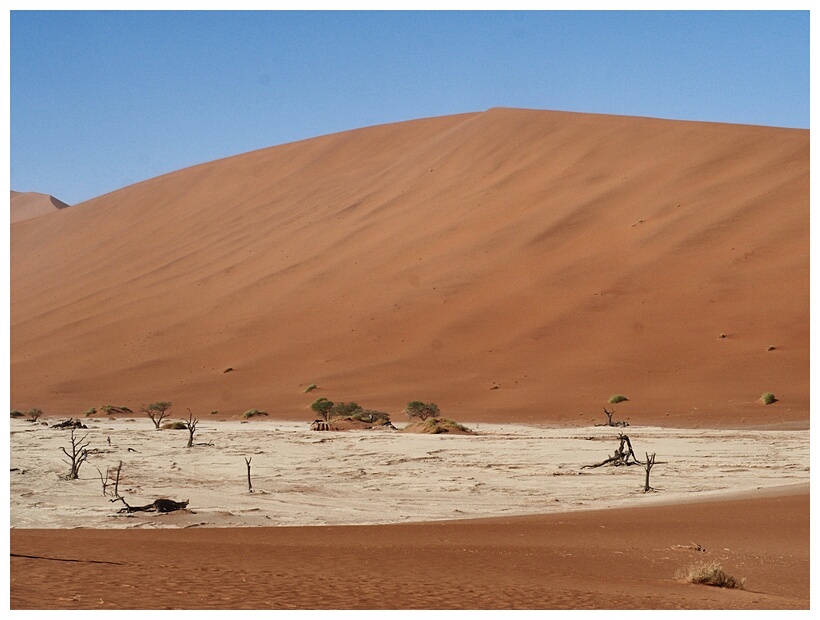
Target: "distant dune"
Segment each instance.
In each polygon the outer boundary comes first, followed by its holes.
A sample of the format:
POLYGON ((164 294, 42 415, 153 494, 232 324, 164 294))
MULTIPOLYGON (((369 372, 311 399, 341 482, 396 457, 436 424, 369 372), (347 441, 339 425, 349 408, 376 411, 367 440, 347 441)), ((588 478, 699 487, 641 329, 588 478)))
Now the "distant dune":
POLYGON ((10 203, 11 221, 12 223, 33 218, 52 213, 57 210, 68 207, 69 205, 51 196, 34 192, 18 192, 10 190, 10 203))
POLYGON ((139 405, 169 399, 180 413, 236 415, 255 407, 281 418, 311 420, 309 405, 319 395, 397 414, 409 400, 436 401, 445 416, 464 421, 579 423, 604 422, 603 406, 616 408, 615 418, 641 424, 724 426, 809 423, 809 130, 803 130, 510 109, 376 126, 270 148, 181 170, 82 203, 55 215, 15 220, 15 195, 12 191, 11 262, 11 407, 76 417, 90 405, 139 405), (757 400, 769 390, 779 399, 768 407, 757 400), (630 400, 610 407, 606 399, 618 392, 630 400))

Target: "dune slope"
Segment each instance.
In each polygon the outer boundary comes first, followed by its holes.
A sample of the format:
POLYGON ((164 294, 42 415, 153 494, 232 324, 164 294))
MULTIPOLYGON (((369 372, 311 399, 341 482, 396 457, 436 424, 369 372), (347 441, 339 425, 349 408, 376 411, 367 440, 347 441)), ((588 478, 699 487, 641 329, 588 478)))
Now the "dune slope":
POLYGON ((308 405, 319 395, 397 414, 409 400, 436 401, 446 417, 470 421, 604 422, 602 408, 611 394, 624 393, 630 400, 616 406, 615 419, 673 425, 756 425, 809 420, 809 131, 512 109, 486 111, 361 129, 270 148, 177 171, 11 227, 11 407, 38 407, 52 414, 73 415, 103 403, 136 407, 157 400, 170 400, 180 412, 238 414, 253 406, 283 418, 311 419, 308 405), (767 407, 756 401, 764 391, 774 392, 779 401, 767 407))
POLYGON ((10 194, 10 221, 15 222, 29 219, 52 213, 59 209, 67 208, 69 205, 52 196, 34 192, 17 192, 11 189, 10 194))

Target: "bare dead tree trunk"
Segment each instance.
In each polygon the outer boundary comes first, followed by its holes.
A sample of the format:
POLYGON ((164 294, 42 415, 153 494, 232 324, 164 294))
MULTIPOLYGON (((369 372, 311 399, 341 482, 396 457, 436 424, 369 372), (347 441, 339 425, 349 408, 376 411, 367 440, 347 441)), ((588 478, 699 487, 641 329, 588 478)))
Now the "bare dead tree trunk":
POLYGON ((655 463, 656 452, 650 456, 647 452, 646 454, 646 462, 644 465, 646 471, 646 475, 644 493, 649 492, 652 488, 649 483, 650 479, 650 473, 651 469, 655 463))
POLYGON ((88 454, 87 448, 88 444, 85 440, 89 434, 84 435, 80 440, 75 437, 75 430, 72 426, 70 439, 71 447, 71 454, 63 447, 60 448, 69 460, 64 462, 70 465, 70 471, 66 479, 77 479, 79 470, 82 463, 87 460, 88 454))
POLYGON ((107 468, 105 475, 98 467, 97 470, 101 481, 102 487, 103 496, 108 496, 107 488, 109 484, 109 472, 107 468))
POLYGON ((248 491, 253 494, 253 489, 251 481, 251 463, 252 457, 248 458, 246 456, 244 460, 245 460, 247 468, 248 491))
POLYGON ((608 421, 607 425, 609 426, 613 426, 612 420, 612 416, 614 413, 614 409, 611 411, 609 411, 605 408, 603 408, 604 412, 607 417, 608 421))
POLYGON ((186 447, 189 448, 193 446, 194 435, 198 421, 193 415, 190 409, 188 409, 189 413, 189 418, 185 421, 185 425, 189 433, 189 439, 186 447))
POLYGON ((118 485, 120 480, 120 476, 122 464, 122 461, 119 461, 118 468, 117 466, 116 476, 114 484, 114 488, 113 497, 118 499, 119 495, 118 490, 118 485))

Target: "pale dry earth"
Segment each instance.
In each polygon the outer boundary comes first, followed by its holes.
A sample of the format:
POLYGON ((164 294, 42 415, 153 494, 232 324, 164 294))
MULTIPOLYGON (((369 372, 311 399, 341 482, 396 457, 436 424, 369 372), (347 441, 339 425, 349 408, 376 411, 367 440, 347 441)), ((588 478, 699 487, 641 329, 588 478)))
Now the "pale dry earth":
POLYGON ((785 485, 808 484, 810 470, 809 431, 704 430, 639 427, 622 429, 609 427, 554 428, 511 424, 473 424, 476 435, 424 435, 385 430, 311 432, 307 423, 278 421, 199 421, 192 448, 187 448, 187 430, 156 430, 147 418, 140 420, 84 420, 88 428, 75 430, 75 438, 84 438, 91 453, 77 480, 65 480, 70 431, 21 420, 11 420, 11 528, 44 528, 226 527, 371 524, 489 517, 652 505, 662 502, 696 501, 729 493, 751 493, 785 485), (189 510, 178 514, 117 514, 123 504, 103 496, 100 476, 121 463, 123 469, 118 491, 130 505, 145 505, 159 498, 190 500, 189 510), (643 466, 587 468, 605 460, 616 450, 621 432, 628 434, 638 458, 644 462, 647 453, 657 455, 649 479, 654 492, 644 493, 645 473, 643 466), (250 458, 253 493, 248 490, 246 458, 250 458))

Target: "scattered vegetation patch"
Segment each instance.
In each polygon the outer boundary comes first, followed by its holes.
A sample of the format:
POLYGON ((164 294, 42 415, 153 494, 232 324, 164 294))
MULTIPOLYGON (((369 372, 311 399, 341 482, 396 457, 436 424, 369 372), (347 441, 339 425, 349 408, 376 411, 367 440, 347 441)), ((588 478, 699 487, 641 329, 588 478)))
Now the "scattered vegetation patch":
POLYGON ((26 415, 24 413, 18 410, 11 410, 10 415, 11 418, 18 418, 23 417, 26 415))
POLYGON ((446 433, 453 434, 475 434, 472 430, 457 422, 444 418, 436 417, 438 418, 429 418, 423 421, 412 423, 402 429, 403 432, 430 434, 442 434, 446 433))
POLYGON ((131 409, 121 406, 115 406, 108 404, 99 406, 97 409, 107 415, 110 415, 120 413, 134 413, 131 409))
POLYGON ((187 427, 184 421, 176 421, 172 422, 170 421, 164 423, 161 428, 165 430, 185 430, 187 427))
POLYGON ((93 407, 91 407, 88 409, 83 413, 84 417, 88 417, 93 415, 97 413, 97 408, 93 407))
POLYGON ((609 404, 616 404, 621 402, 628 401, 629 399, 623 395, 619 394, 615 394, 610 397, 608 401, 609 404))
POLYGON ((318 387, 315 383, 311 383, 311 384, 307 386, 304 390, 304 393, 308 393, 314 390, 318 387))
POLYGON ((717 561, 709 564, 698 564, 692 565, 676 574, 676 578, 695 584, 700 584, 726 588, 744 589, 745 579, 739 580, 725 573, 725 572, 717 561))
POLYGON ((775 402, 777 402, 777 400, 773 393, 769 392, 767 392, 762 395, 760 399, 765 405, 769 405, 775 402))
POLYGON ((253 417, 260 416, 268 416, 268 413, 265 411, 260 411, 256 409, 249 409, 243 413, 242 417, 245 419, 249 419, 253 417))

